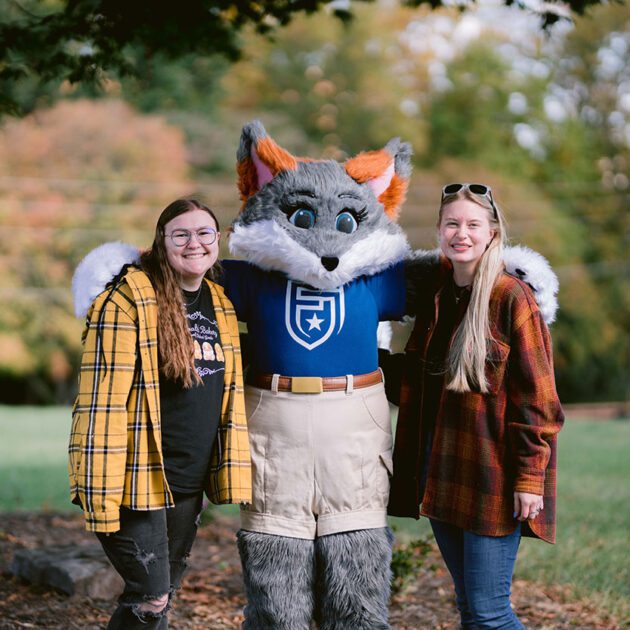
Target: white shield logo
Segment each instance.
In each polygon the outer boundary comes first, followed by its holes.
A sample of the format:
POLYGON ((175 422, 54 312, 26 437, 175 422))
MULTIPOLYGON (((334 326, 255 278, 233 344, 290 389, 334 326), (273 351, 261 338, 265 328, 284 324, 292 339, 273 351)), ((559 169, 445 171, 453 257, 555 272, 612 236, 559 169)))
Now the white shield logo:
POLYGON ((288 332, 293 339, 308 350, 312 350, 325 342, 335 331, 339 334, 344 322, 345 312, 343 288, 321 291, 307 288, 288 281, 285 303, 285 321, 288 332))

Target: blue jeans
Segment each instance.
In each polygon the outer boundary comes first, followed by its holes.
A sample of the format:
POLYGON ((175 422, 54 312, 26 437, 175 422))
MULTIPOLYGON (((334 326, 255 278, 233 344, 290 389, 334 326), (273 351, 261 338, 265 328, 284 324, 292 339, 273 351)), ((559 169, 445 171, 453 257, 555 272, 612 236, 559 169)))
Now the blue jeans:
POLYGON ((461 617, 461 627, 468 629, 524 629, 510 605, 510 594, 513 571, 521 536, 520 523, 512 534, 497 537, 478 535, 449 524, 435 520, 430 520, 433 532, 442 555, 454 582, 457 607, 461 617))

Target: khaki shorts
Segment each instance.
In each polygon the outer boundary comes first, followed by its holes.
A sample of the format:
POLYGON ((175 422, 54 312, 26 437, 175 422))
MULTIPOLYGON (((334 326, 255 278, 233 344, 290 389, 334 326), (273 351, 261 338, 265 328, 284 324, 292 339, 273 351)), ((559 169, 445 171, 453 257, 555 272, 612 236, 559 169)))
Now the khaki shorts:
POLYGON ((241 527, 245 530, 306 539, 351 530, 386 527, 386 513, 392 464, 392 438, 389 405, 386 399, 383 383, 364 388, 315 394, 299 394, 246 387, 246 402, 252 461, 253 500, 251 505, 241 508, 241 527))

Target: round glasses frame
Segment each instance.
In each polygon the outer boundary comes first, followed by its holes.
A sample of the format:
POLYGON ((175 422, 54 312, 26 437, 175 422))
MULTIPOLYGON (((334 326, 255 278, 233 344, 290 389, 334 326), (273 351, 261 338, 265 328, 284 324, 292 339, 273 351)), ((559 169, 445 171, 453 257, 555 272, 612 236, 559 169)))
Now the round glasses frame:
POLYGON ((173 231, 169 234, 165 234, 165 236, 169 237, 176 247, 184 247, 189 244, 194 234, 199 243, 203 245, 211 245, 217 241, 220 233, 213 229, 208 227, 193 231, 182 229, 173 231))

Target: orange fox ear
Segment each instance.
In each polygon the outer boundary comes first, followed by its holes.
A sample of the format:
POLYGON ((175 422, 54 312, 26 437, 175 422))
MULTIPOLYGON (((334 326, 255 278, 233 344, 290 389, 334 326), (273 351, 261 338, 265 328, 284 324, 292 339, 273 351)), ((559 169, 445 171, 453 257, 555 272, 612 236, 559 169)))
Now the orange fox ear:
POLYGON ((373 191, 375 196, 384 207, 385 213, 393 220, 397 220, 402 205, 406 197, 411 169, 411 146, 395 138, 380 150, 361 153, 345 162, 345 169, 349 176, 359 183, 368 185, 373 191))
POLYGON ((260 121, 252 121, 243 127, 239 148, 237 154, 237 163, 238 185, 243 206, 248 199, 276 176, 279 172, 287 170, 295 170, 297 166, 297 159, 276 144, 268 135, 264 127, 260 121))

